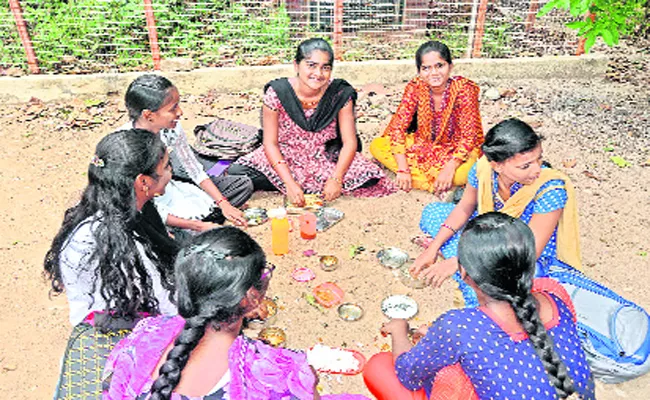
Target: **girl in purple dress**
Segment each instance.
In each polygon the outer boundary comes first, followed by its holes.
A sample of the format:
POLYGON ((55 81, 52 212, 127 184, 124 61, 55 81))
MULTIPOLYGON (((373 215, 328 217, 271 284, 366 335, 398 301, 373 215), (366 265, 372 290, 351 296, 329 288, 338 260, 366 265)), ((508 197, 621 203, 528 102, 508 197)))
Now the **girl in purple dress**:
MULTIPOLYGON (((195 237, 180 251, 175 264, 176 298, 180 316, 147 318, 138 324, 131 335, 117 345, 107 361, 104 372, 104 400, 149 399, 197 400, 320 399, 315 387, 317 378, 308 363, 305 353, 281 348, 275 348, 256 340, 249 339, 240 334, 244 317, 257 316, 259 303, 264 298, 274 267, 266 262, 262 248, 246 233, 234 227, 225 227, 207 231, 195 237)), ((323 396, 323 398, 345 400, 366 400, 364 396, 348 395, 323 396)))

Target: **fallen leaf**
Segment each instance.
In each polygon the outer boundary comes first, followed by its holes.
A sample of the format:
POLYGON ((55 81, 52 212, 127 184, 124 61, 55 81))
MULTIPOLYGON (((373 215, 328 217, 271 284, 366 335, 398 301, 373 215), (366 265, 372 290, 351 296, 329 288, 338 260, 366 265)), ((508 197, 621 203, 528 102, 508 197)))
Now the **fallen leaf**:
POLYGON ((631 163, 624 159, 623 157, 619 156, 611 156, 610 159, 614 164, 621 168, 625 168, 631 166, 631 163))
POLYGON ((314 295, 307 293, 303 293, 302 296, 306 301, 307 303, 318 310, 322 313, 326 313, 323 307, 317 302, 314 296, 314 295))
POLYGON ((514 96, 517 92, 516 89, 512 88, 507 88, 500 91, 500 93, 501 97, 510 97, 514 96))
POLYGON ((584 173, 583 174, 589 178, 596 180, 600 182, 605 180, 601 178, 592 173, 592 172, 586 170, 582 172, 584 173))
POLYGON ((84 105, 88 108, 95 107, 97 107, 105 104, 105 101, 97 99, 88 99, 84 101, 84 105))
POLYGON ((365 251, 365 247, 361 245, 351 245, 349 249, 349 256, 351 259, 355 257, 361 253, 361 252, 365 251))
POLYGON ((577 162, 577 160, 573 158, 569 158, 562 161, 562 164, 564 168, 573 168, 576 166, 577 162))
POLYGON ((645 251, 639 251, 638 255, 642 257, 646 257, 648 253, 645 251))
POLYGON ((604 146, 603 151, 608 152, 612 152, 616 149, 613 146, 609 145, 605 147, 604 146))
POLYGON ((3 370, 7 372, 10 371, 15 371, 17 368, 18 367, 14 364, 6 364, 2 366, 3 370))

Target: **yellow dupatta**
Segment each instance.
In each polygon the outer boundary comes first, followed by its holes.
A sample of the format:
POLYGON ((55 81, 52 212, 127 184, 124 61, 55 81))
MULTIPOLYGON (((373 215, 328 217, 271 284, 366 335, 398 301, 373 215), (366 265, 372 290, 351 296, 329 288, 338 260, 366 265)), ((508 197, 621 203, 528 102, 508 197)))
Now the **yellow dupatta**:
MULTIPOLYGON (((562 173, 550 168, 543 168, 539 177, 532 185, 525 185, 521 188, 505 202, 504 207, 499 211, 515 218, 519 218, 529 203, 543 195, 546 191, 538 192, 541 186, 551 180, 560 180, 564 182, 567 195, 567 200, 557 227, 557 258, 576 269, 581 269, 581 264, 577 205, 574 188, 569 178, 562 173)), ((478 213, 482 214, 487 212, 494 211, 494 201, 492 191, 493 186, 491 165, 484 155, 477 163, 478 193, 478 213)))

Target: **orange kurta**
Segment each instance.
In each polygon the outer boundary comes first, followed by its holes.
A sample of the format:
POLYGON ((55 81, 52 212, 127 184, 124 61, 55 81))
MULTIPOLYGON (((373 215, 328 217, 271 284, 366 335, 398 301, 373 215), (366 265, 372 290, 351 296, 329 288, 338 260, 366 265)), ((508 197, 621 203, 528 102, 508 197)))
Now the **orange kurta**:
MULTIPOLYGON (((484 139, 479 109, 479 87, 471 80, 461 77, 450 78, 448 87, 443 97, 443 110, 437 113, 434 111, 430 86, 421 77, 416 77, 407 84, 401 103, 382 136, 384 140, 390 139, 390 149, 393 154, 405 154, 411 169, 423 175, 424 181, 419 186, 425 190, 433 190, 433 184, 440 171, 449 160, 455 158, 465 163, 469 161, 473 162, 480 154, 480 148, 484 139), (407 133, 408 128, 417 110, 417 130, 411 134, 407 133), (435 124, 435 135, 431 134, 435 124)), ((383 160, 375 155, 378 160, 390 167, 389 162, 395 160, 383 160)))

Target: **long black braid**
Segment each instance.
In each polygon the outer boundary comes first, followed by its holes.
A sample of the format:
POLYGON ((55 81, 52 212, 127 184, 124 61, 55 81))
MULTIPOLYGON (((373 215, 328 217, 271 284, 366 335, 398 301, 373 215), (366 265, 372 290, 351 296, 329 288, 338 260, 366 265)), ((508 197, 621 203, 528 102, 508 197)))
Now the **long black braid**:
POLYGON ((482 215, 469 222, 460 239, 458 250, 459 263, 467 272, 469 276, 487 296, 497 300, 506 301, 511 305, 517 318, 528 335, 533 346, 543 365, 551 383, 555 387, 557 395, 561 398, 567 398, 576 391, 565 365, 555 350, 553 340, 548 334, 538 313, 536 301, 531 293, 536 258, 535 241, 532 231, 525 223, 518 219, 496 212, 491 212, 482 215))
POLYGON ((100 293, 112 315, 117 318, 135 319, 141 311, 154 314, 158 312, 158 301, 153 293, 152 280, 137 248, 136 241, 141 243, 152 262, 160 274, 163 287, 173 291, 171 265, 156 257, 147 238, 136 235, 135 230, 137 212, 134 184, 136 177, 141 174, 157 179, 156 168, 165 155, 166 148, 158 136, 146 130, 130 129, 109 134, 100 141, 96 147, 95 156, 88 169, 88 183, 78 204, 66 211, 62 225, 45 257, 44 264, 44 274, 51 282, 53 292, 59 294, 65 290, 60 264, 61 255, 70 238, 82 224, 91 224, 95 243, 91 253, 83 260, 84 265, 94 266, 95 281, 87 293, 94 293, 98 278, 101 283, 100 293))
POLYGON ((263 285, 261 277, 265 262, 265 256, 260 246, 244 232, 235 227, 223 227, 202 233, 191 240, 180 252, 175 263, 176 291, 179 314, 185 319, 185 324, 166 360, 159 370, 159 375, 151 389, 151 400, 168 400, 181 378, 181 374, 191 354, 205 334, 206 329, 220 329, 221 323, 230 323, 242 317, 245 311, 241 304, 251 286, 262 291, 263 285))

